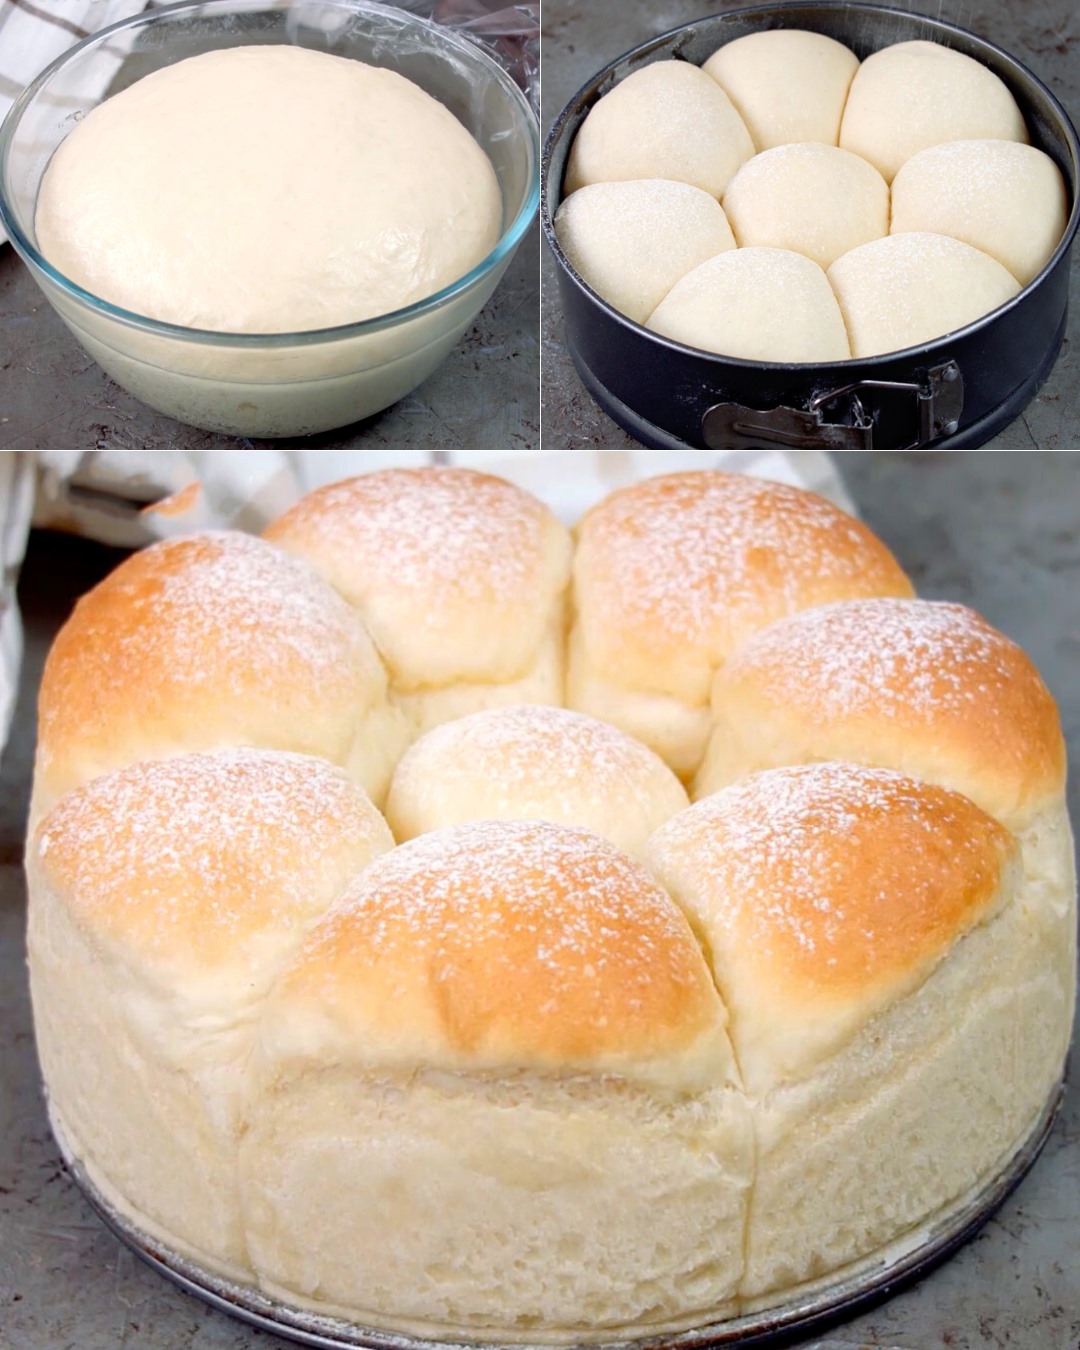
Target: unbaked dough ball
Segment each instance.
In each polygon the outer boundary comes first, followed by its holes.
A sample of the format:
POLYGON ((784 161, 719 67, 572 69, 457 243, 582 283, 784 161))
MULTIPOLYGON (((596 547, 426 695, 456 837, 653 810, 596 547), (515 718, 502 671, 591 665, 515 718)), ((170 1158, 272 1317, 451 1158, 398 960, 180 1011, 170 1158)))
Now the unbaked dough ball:
POLYGON ((930 231, 955 237, 996 258, 1024 286, 1042 270, 1062 238, 1068 217, 1068 193, 1060 171, 1050 157, 1032 146, 1001 140, 953 141, 923 150, 909 160, 898 173, 892 188, 892 232, 930 231))
POLYGON ((43 180, 36 219, 39 246, 47 260, 79 285, 112 303, 155 319, 195 328, 249 333, 311 330, 350 323, 393 311, 433 294, 468 272, 493 249, 501 229, 501 195, 493 168, 482 149, 450 111, 410 81, 391 71, 325 53, 282 44, 217 50, 184 60, 155 72, 96 107, 61 144, 43 180))
POLYGON ((725 355, 766 362, 822 362, 847 359, 851 356, 840 310, 822 268, 796 252, 770 248, 740 248, 708 260, 681 279, 653 313, 647 327, 682 343, 725 355))
POLYGON ((710 257, 736 247, 736 241, 722 207, 713 196, 689 184, 669 180, 653 179, 593 184, 580 189, 561 205, 554 221, 557 236, 572 266, 601 296, 633 320, 643 324, 677 280, 710 257))
POLYGON ((891 235, 857 248, 836 261, 827 273, 845 319, 853 357, 870 356, 916 346, 965 326, 1012 298, 1021 289, 1013 276, 994 259, 967 244, 929 231, 891 235))
POLYGON ((637 179, 664 178, 690 183, 719 199, 738 167, 755 153, 750 134, 729 99, 717 83, 697 67, 685 61, 665 60, 649 64, 626 77, 596 103, 580 128, 572 146, 564 185, 567 196, 589 183, 637 179))
POLYGON ((845 100, 859 62, 853 52, 842 44, 821 34, 789 28, 752 33, 723 45, 702 68, 721 85, 744 120, 758 150, 800 141, 818 141, 837 145, 845 100))
POLYGON ((919 40, 895 44, 875 52, 862 63, 854 78, 842 120, 839 144, 871 161, 890 183, 902 164, 920 150, 947 141, 987 137, 1027 143, 1028 133, 1019 106, 1002 80, 981 63, 941 44, 919 40))
POLYGON ((779 146, 759 154, 742 166, 729 185, 722 204, 740 247, 767 246, 800 252, 824 268, 851 249, 889 233, 889 187, 875 168, 861 157, 832 145, 809 142, 779 146))
POLYGON ((521 704, 515 707, 490 709, 438 726, 419 739, 398 764, 385 812, 399 844, 430 831, 471 821, 529 819, 579 826, 600 834, 631 855, 642 856, 647 838, 663 823, 689 804, 683 787, 661 758, 644 744, 613 725, 565 708, 521 704))

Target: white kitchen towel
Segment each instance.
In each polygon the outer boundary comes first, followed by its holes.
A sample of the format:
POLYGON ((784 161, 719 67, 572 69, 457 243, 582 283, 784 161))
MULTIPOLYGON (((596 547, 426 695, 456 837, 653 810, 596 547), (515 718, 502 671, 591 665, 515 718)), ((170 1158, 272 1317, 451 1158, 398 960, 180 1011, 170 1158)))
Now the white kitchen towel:
MULTIPOLYGON (((131 16, 147 7, 147 0, 0 0, 0 122, 26 86, 55 59, 70 47, 94 32, 131 16)), ((117 67, 123 61, 123 52, 117 55, 117 67)), ((0 245, 6 237, 0 230, 0 245)))
POLYGON ((819 452, 525 451, 241 451, 47 452, 38 455, 40 469, 34 523, 86 534, 116 545, 136 548, 154 539, 202 528, 236 528, 257 532, 306 492, 323 484, 380 468, 413 466, 434 462, 477 468, 507 478, 543 499, 565 523, 572 526, 591 505, 616 488, 645 477, 704 466, 748 473, 816 491, 854 514, 854 507, 832 458, 819 452))
POLYGON ((31 456, 10 452, 0 452, 0 750, 4 746, 15 706, 23 645, 23 632, 16 600, 16 586, 19 568, 24 553, 34 494, 34 464, 31 456))

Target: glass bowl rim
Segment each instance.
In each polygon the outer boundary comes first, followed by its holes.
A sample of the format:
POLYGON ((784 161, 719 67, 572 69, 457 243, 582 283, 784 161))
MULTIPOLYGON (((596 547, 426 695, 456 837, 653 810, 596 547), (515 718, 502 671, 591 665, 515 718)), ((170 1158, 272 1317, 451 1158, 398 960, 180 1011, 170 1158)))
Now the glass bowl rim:
MULTIPOLYGON (((0 224, 26 263, 82 305, 113 321, 160 336, 200 344, 248 348, 291 347, 345 339, 383 331, 438 309, 471 288, 510 256, 521 240, 540 204, 540 128, 538 118, 515 81, 501 64, 479 46, 460 35, 382 0, 321 0, 327 4, 356 12, 390 10, 419 27, 438 27, 441 38, 488 66, 521 113, 534 170, 532 185, 518 211, 490 252, 469 271, 433 294, 400 309, 344 325, 291 332, 239 333, 189 327, 155 319, 113 304, 83 288, 49 263, 25 234, 6 199, 5 188, 9 155, 21 118, 53 74, 92 47, 103 45, 119 31, 138 29, 189 10, 223 9, 250 3, 256 7, 260 0, 182 0, 144 11, 94 32, 59 55, 26 87, 0 124, 0 224)), ((287 0, 262 0, 267 9, 282 9, 287 0)))

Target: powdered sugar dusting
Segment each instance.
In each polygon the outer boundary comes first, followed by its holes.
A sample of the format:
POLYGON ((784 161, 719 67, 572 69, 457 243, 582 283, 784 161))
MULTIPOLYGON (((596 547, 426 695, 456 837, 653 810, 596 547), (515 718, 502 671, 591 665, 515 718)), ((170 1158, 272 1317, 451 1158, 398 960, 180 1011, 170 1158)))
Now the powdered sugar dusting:
POLYGON ((903 964, 925 946, 942 940, 987 898, 996 881, 1011 837, 964 798, 891 771, 840 763, 822 763, 760 772, 702 801, 668 822, 656 835, 651 853, 664 873, 664 859, 681 856, 692 876, 691 891, 707 898, 706 928, 730 952, 743 952, 752 963, 762 956, 799 971, 807 982, 824 986, 871 979, 878 964, 903 964))
POLYGON ((437 607, 445 601, 495 600, 533 607, 538 603, 539 565, 549 513, 540 501, 505 480, 459 468, 387 469, 336 483, 312 492, 266 531, 266 537, 307 555, 354 604, 369 598, 409 594, 437 607))
POLYGON ((925 719, 976 707, 981 718, 999 717, 1017 681, 1029 672, 1030 684, 1038 680, 1021 650, 970 609, 953 603, 877 598, 826 605, 783 620, 755 636, 733 660, 727 671, 731 681, 750 679, 773 701, 783 707, 791 700, 813 704, 829 721, 865 711, 889 720, 925 719))
MULTIPOLYGON (((154 677, 174 686, 209 686, 217 694, 225 683, 236 691, 279 678, 286 667, 296 671, 299 678, 335 685, 352 672, 363 637, 352 611, 307 564, 258 539, 241 533, 209 532, 156 543, 127 561, 81 603, 72 622, 78 646, 75 659, 89 647, 106 668, 132 662, 137 673, 147 671, 146 658, 154 658, 154 677)), ((133 691, 138 693, 138 673, 132 676, 133 691)))
POLYGON ((240 748, 134 764, 66 795, 42 824, 35 843, 37 857, 83 923, 135 945, 141 953, 211 962, 245 961, 244 940, 253 933, 302 931, 326 906, 354 870, 375 853, 393 846, 388 827, 362 791, 340 770, 323 761, 291 753, 240 748))
POLYGON ((618 951, 620 963, 629 956, 644 972, 652 960, 660 959, 666 943, 687 941, 689 934, 680 912, 664 891, 622 851, 588 830, 534 821, 481 821, 427 834, 402 845, 377 861, 335 906, 327 925, 347 924, 350 915, 365 910, 377 918, 369 933, 375 946, 405 936, 410 943, 441 944, 450 939, 468 943, 507 929, 536 935, 535 961, 558 973, 569 956, 587 956, 599 969, 618 951), (637 957, 627 952, 628 924, 636 936, 637 957))
POLYGON ((464 760, 469 777, 487 778, 512 792, 523 788, 532 793, 554 790, 585 780, 592 798, 607 802, 612 794, 624 799, 628 793, 648 803, 650 782, 658 776, 677 782, 660 758, 640 742, 608 723, 557 706, 523 705, 485 710, 443 725, 428 733, 409 751, 399 767, 399 774, 413 771, 429 778, 452 772, 464 760))
POLYGON ((585 517, 578 554, 579 606, 593 631, 648 630, 657 641, 679 650, 680 658, 698 655, 703 648, 720 660, 738 640, 773 619, 844 592, 853 596, 908 591, 906 580, 885 548, 864 526, 815 494, 746 476, 701 471, 649 480, 612 495, 585 517))
POLYGON ((378 1026, 391 1025, 407 1040, 416 1027, 426 1048, 434 1038, 472 1054, 478 1051, 516 1060, 536 1052, 556 1063, 595 1062, 595 1056, 632 1050, 652 1059, 695 1038, 720 1015, 715 992, 697 943, 679 909, 647 872, 615 847, 588 831, 535 821, 485 821, 427 834, 376 860, 316 927, 292 969, 324 1008, 369 1009, 349 1036, 353 1044, 371 1016, 378 1026))

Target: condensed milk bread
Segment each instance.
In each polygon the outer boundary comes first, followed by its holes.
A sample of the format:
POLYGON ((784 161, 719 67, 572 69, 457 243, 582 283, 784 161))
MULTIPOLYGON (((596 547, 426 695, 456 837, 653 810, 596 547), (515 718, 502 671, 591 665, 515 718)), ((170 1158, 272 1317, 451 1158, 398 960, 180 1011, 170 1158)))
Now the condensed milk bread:
POLYGON ((920 1249, 932 1229, 970 1207, 1044 1121, 1062 1072, 1074 1006, 1076 906, 1062 733, 1052 697, 1025 653, 966 607, 917 599, 898 562, 870 530, 818 496, 709 470, 650 479, 600 501, 571 535, 528 493, 483 474, 440 468, 370 474, 311 494, 257 540, 230 533, 177 538, 134 555, 77 605, 46 664, 28 860, 30 984, 50 1117, 66 1157, 115 1217, 239 1305, 257 1294, 290 1311, 426 1339, 530 1344, 626 1341, 784 1307, 920 1249))

